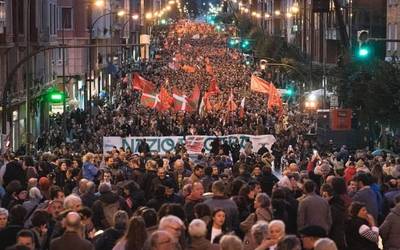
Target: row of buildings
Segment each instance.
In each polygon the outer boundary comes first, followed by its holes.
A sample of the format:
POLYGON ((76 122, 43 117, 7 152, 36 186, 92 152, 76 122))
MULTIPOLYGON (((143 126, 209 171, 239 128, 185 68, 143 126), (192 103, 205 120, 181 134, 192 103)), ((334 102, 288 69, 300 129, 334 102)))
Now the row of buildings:
POLYGON ((63 112, 63 103, 55 104, 49 103, 43 95, 50 88, 61 91, 65 89, 68 96, 67 106, 71 108, 84 108, 89 96, 98 94, 102 91, 107 91, 113 82, 113 75, 122 61, 126 59, 126 53, 130 53, 129 58, 137 59, 144 54, 143 49, 129 47, 127 52, 114 44, 141 44, 140 37, 149 32, 148 28, 154 21, 152 13, 159 12, 169 5, 179 2, 174 0, 40 0, 0 0, 0 94, 2 98, 1 109, 2 146, 10 141, 14 149, 27 142, 31 143, 40 133, 48 128, 49 117, 52 113, 63 112), (66 49, 58 48, 62 44, 74 47, 66 49), (102 46, 88 49, 89 44, 102 46))
MULTIPOLYGON (((357 32, 361 30, 368 30, 371 37, 378 38, 399 39, 398 25, 400 21, 400 0, 230 0, 231 6, 254 18, 266 33, 271 35, 284 37, 290 43, 295 44, 316 63, 336 64, 340 58, 341 46, 343 46, 343 40, 341 40, 341 31, 347 33, 347 43, 354 49, 357 45, 357 32), (335 5, 340 6, 341 18, 335 11, 335 5), (312 10, 318 9, 325 8, 325 12, 316 12, 312 10)), ((375 45, 377 49, 376 54, 382 58, 389 60, 395 57, 398 49, 397 43, 383 43, 375 45)))

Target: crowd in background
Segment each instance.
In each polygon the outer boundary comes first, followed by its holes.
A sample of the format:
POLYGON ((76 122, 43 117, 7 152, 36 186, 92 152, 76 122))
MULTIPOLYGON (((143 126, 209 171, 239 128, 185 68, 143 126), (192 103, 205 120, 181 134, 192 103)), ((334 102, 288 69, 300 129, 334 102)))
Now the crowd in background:
POLYGON ((227 115, 223 107, 201 116, 197 113, 161 112, 143 107, 140 103, 140 94, 122 81, 112 102, 98 101, 91 117, 85 112, 77 110, 69 114, 66 131, 62 130, 61 116, 52 120, 51 129, 40 137, 37 145, 38 153, 33 156, 23 156, 9 152, 2 156, 0 172, 0 249, 109 249, 120 250, 162 249, 283 250, 313 249, 318 250, 375 250, 381 248, 388 250, 400 249, 400 160, 397 155, 383 154, 376 157, 366 150, 351 151, 345 146, 319 145, 307 134, 313 130, 313 121, 294 108, 287 108, 283 118, 267 111, 265 97, 249 93, 247 84, 252 73, 243 64, 240 54, 225 49, 225 34, 216 32, 206 25, 186 22, 177 25, 165 36, 163 56, 170 62, 179 53, 185 57, 183 64, 197 62, 199 73, 188 73, 159 62, 157 67, 151 64, 141 74, 159 86, 166 86, 170 92, 176 88, 189 94, 195 83, 202 84, 202 92, 209 87, 211 77, 204 72, 204 58, 208 57, 214 68, 221 94, 214 99, 215 106, 226 101, 232 87, 237 101, 246 96, 248 100, 245 117, 239 118, 238 112, 227 115), (277 140, 271 151, 263 146, 255 153, 249 140, 243 150, 239 146, 214 139, 210 152, 204 152, 194 157, 187 154, 184 144, 163 155, 151 151, 146 141, 142 141, 137 153, 128 148, 115 148, 103 155, 101 145, 103 136, 212 134, 223 135, 232 133, 273 134, 277 140), (65 131, 69 141, 63 140, 65 131))

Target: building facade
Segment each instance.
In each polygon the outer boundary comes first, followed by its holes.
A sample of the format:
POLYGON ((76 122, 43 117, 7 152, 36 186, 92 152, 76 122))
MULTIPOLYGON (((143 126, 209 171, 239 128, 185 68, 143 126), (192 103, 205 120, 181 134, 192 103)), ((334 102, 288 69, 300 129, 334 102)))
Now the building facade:
MULTIPOLYGON (((388 39, 395 39, 399 40, 400 38, 400 32, 399 28, 400 22, 400 1, 398 0, 387 0, 387 28, 386 30, 388 39)), ((394 60, 398 61, 399 59, 399 51, 400 47, 399 43, 395 42, 388 42, 386 45, 386 60, 390 61, 394 60)))

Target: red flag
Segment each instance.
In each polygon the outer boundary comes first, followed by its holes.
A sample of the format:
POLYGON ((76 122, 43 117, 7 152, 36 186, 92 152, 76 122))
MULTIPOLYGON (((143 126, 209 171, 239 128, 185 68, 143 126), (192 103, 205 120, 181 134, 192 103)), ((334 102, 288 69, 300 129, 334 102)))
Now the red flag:
POLYGON ((163 87, 161 87, 159 95, 159 98, 160 102, 157 108, 159 111, 164 111, 170 109, 172 106, 174 101, 173 97, 171 97, 167 90, 163 87))
POLYGON ((198 103, 199 105, 200 95, 200 88, 198 84, 196 84, 193 90, 191 97, 188 99, 189 103, 189 110, 187 111, 192 112, 197 111, 198 103))
POLYGON ((210 82, 210 85, 207 91, 210 95, 216 94, 220 93, 220 90, 217 84, 217 82, 215 78, 212 78, 210 82))
POLYGON ((155 90, 155 87, 153 83, 152 82, 145 79, 137 73, 134 73, 134 76, 132 81, 132 85, 133 89, 134 89, 145 92, 147 93, 152 92, 155 90))
POLYGON ((282 114, 283 110, 283 105, 280 93, 279 92, 273 84, 266 81, 258 77, 253 75, 251 79, 251 90, 254 91, 263 93, 268 94, 268 109, 271 110, 275 107, 277 107, 279 111, 279 114, 282 114))
POLYGON ((182 68, 182 70, 188 73, 194 73, 196 72, 196 68, 188 65, 184 65, 182 68))
POLYGON ((269 92, 268 103, 268 108, 269 110, 273 110, 275 106, 278 110, 278 114, 281 115, 282 115, 283 111, 283 105, 280 93, 273 84, 271 84, 270 93, 269 92))
POLYGON ((240 106, 240 110, 239 114, 240 118, 243 118, 245 113, 245 97, 243 97, 243 100, 242 98, 240 106))
POLYGON ((273 85, 273 84, 266 81, 254 75, 251 78, 251 90, 254 91, 268 94, 270 91, 270 86, 273 85))
POLYGON ((141 98, 141 104, 144 106, 151 108, 156 108, 158 105, 160 101, 159 96, 159 94, 153 93, 149 93, 143 92, 141 98))
POLYGON ((227 107, 228 111, 232 112, 236 111, 237 107, 237 106, 234 100, 233 90, 231 89, 229 98, 227 103, 227 107))
POLYGON ((205 68, 206 66, 206 71, 208 74, 213 76, 214 75, 213 68, 210 64, 206 64, 205 68))

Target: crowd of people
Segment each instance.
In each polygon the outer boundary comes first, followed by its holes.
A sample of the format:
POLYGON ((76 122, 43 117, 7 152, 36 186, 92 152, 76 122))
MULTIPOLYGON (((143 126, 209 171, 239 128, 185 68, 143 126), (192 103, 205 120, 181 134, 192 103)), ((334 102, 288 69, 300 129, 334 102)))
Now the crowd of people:
POLYGON ((195 84, 202 84, 202 92, 209 87, 211 76, 205 72, 205 59, 212 65, 221 93, 213 98, 213 111, 205 114, 166 111, 162 112, 143 107, 140 103, 140 93, 121 82, 112 103, 99 101, 91 116, 80 110, 69 113, 67 131, 62 130, 61 116, 53 120, 50 132, 44 133, 38 141, 38 153, 33 156, 23 156, 9 152, 2 155, 0 173, 0 249, 56 250, 61 249, 132 250, 178 250, 183 249, 220 250, 299 250, 304 249, 327 250, 399 250, 400 244, 400 159, 390 153, 375 157, 367 150, 350 151, 346 146, 320 145, 307 136, 314 122, 296 109, 287 109, 283 117, 267 110, 265 96, 250 93, 247 84, 250 80, 251 70, 244 66, 239 52, 226 50, 226 34, 217 32, 206 24, 184 21, 172 26, 170 33, 160 38, 164 45, 161 55, 167 62, 150 64, 141 74, 159 87, 163 86, 170 91, 176 89, 189 95, 195 84), (265 146, 254 152, 249 141, 243 150, 216 139, 210 152, 203 151, 195 157, 188 155, 183 144, 173 152, 159 153, 150 151, 148 144, 143 140, 139 147, 139 152, 134 152, 129 148, 115 148, 103 155, 101 144, 102 136, 211 134, 224 135, 233 133, 274 134, 277 140, 270 152, 265 146), (229 115, 221 103, 226 103, 231 88, 237 100, 247 96, 246 113, 242 119, 236 111, 229 115), (195 65, 197 71, 190 73, 167 64, 174 63, 195 65), (66 131, 68 141, 63 140, 66 131))

